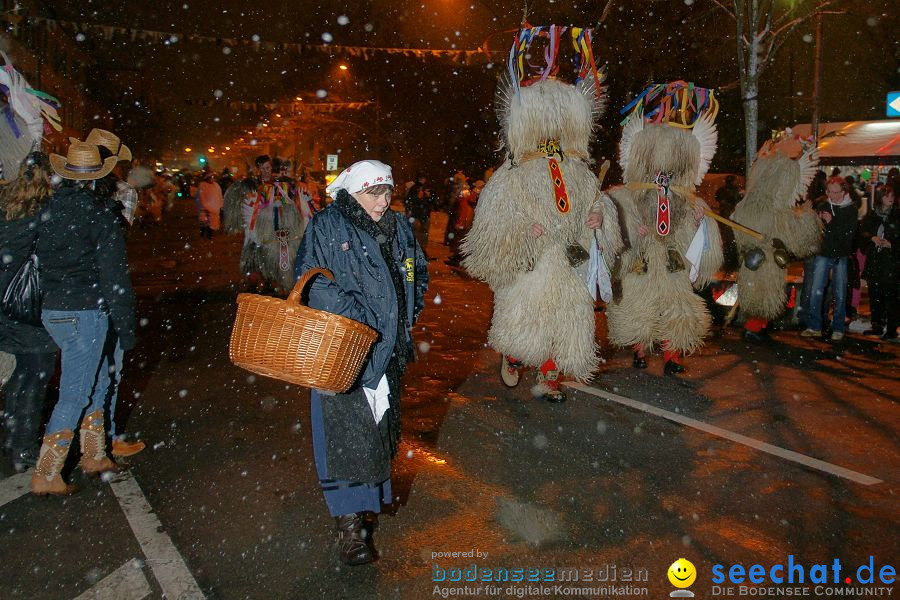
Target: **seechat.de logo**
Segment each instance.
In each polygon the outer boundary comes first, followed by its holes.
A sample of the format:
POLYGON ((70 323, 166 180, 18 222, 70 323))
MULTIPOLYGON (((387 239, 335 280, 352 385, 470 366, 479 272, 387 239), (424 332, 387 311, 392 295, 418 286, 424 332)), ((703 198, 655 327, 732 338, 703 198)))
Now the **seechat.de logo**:
POLYGON ((875 564, 874 557, 870 556, 867 564, 843 571, 844 567, 837 558, 830 564, 819 564, 807 565, 800 562, 796 562, 793 555, 788 555, 787 564, 776 564, 769 566, 757 564, 746 567, 740 564, 734 564, 729 567, 719 564, 712 566, 712 582, 717 585, 726 582, 733 584, 751 583, 756 584, 794 585, 799 584, 888 584, 895 583, 896 572, 892 565, 879 566, 875 564))

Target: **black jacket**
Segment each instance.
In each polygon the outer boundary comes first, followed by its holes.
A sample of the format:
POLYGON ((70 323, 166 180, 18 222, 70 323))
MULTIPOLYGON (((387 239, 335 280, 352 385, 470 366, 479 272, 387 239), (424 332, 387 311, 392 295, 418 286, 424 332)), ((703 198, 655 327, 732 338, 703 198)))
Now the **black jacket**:
POLYGON ((816 212, 829 212, 833 215, 831 221, 825 224, 822 241, 818 255, 836 259, 849 256, 853 251, 856 236, 858 215, 857 209, 852 202, 844 206, 835 206, 826 200, 824 202, 818 201, 815 207, 816 212))
POLYGON ((43 294, 43 308, 57 310, 94 310, 100 308, 107 311, 123 348, 132 349, 135 343, 135 301, 130 278, 124 237, 115 214, 89 190, 75 187, 62 187, 52 197, 50 203, 44 211, 37 251, 41 266, 41 286, 43 294))
MULTIPOLYGON (((0 277, 0 293, 5 291, 16 272, 30 254, 33 242, 37 233, 38 215, 6 222, 0 215, 0 277)), ((48 353, 59 350, 44 327, 25 324, 10 319, 0 312, 0 350, 14 354, 48 353)))
POLYGON ((892 281, 898 278, 900 267, 900 210, 894 209, 886 215, 882 215, 874 211, 870 211, 861 223, 860 246, 864 251, 867 257, 865 269, 863 276, 868 279, 875 279, 879 281, 892 281), (884 239, 891 243, 891 248, 876 247, 871 237, 879 235, 880 228, 884 239))

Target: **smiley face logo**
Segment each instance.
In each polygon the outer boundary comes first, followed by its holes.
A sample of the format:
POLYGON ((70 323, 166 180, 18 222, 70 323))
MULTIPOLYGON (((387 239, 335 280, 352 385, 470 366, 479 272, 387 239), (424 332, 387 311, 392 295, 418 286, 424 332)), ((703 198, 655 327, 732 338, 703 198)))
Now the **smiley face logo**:
POLYGON ((696 578, 697 572, 693 564, 684 558, 680 558, 669 567, 667 574, 669 581, 674 587, 681 588, 686 588, 693 584, 696 578))

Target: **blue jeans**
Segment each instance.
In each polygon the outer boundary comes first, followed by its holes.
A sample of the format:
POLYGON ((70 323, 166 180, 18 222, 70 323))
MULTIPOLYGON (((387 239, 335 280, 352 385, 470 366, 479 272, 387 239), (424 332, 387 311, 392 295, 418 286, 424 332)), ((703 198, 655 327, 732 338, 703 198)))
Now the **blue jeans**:
POLYGON ((76 431, 83 414, 90 414, 98 410, 103 410, 110 399, 110 391, 116 392, 110 376, 108 354, 113 354, 114 347, 109 344, 110 323, 108 314, 99 310, 59 310, 43 309, 42 314, 42 323, 61 350, 61 369, 59 398, 45 430, 45 436, 67 429, 76 431))
POLYGON ((824 316, 826 309, 824 305, 825 290, 830 274, 832 278, 832 286, 834 301, 834 308, 832 324, 832 332, 843 333, 845 328, 846 302, 848 283, 847 271, 848 263, 848 257, 832 258, 821 256, 815 256, 812 291, 810 301, 811 312, 808 324, 809 329, 822 332, 824 316))

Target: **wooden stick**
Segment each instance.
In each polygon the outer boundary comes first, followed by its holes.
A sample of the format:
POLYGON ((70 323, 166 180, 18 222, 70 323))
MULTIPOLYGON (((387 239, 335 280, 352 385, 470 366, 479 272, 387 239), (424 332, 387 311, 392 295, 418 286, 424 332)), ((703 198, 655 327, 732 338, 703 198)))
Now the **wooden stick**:
POLYGON ((720 215, 719 215, 708 208, 704 208, 704 214, 734 229, 747 234, 761 241, 765 238, 763 234, 745 226, 720 215))
POLYGON ((610 166, 610 161, 606 159, 601 166, 600 171, 598 177, 598 188, 602 187, 603 182, 605 178, 607 172, 610 166))
MULTIPOLYGON (((704 214, 734 229, 742 232, 753 237, 758 240, 764 240, 765 236, 761 233, 722 216, 714 212, 708 208, 704 208, 704 214)), ((671 190, 683 196, 692 202, 703 200, 692 191, 679 186, 670 186, 671 190)), ((627 183, 625 188, 635 190, 653 190, 657 189, 656 184, 650 183, 627 183)))

